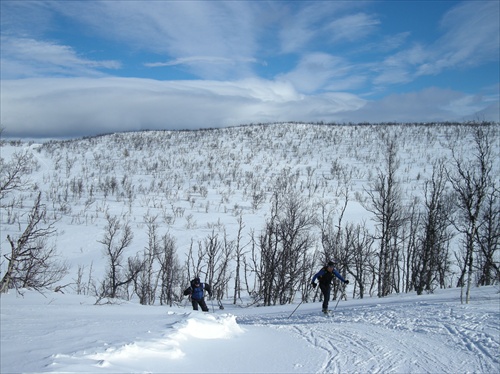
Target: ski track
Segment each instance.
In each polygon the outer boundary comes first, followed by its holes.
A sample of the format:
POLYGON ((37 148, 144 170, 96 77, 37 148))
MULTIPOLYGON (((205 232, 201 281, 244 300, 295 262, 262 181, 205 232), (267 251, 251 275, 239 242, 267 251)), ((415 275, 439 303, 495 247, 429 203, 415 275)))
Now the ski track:
POLYGON ((479 314, 466 312, 471 306, 456 305, 451 307, 446 305, 418 302, 413 309, 403 308, 393 305, 376 305, 339 308, 333 316, 323 316, 318 313, 297 313, 291 319, 286 315, 279 315, 259 317, 254 316, 237 318, 240 324, 267 326, 274 329, 287 329, 325 353, 325 360, 319 366, 318 373, 339 372, 352 372, 354 367, 356 372, 387 373, 414 372, 434 372, 438 373, 465 372, 497 373, 500 367, 500 359, 499 328, 500 312, 479 314), (415 352, 410 356, 407 352, 415 352))
MULTIPOLYGON (((322 315, 320 303, 307 303, 298 308, 287 304, 268 309, 228 307, 229 313, 204 313, 169 309, 165 317, 162 309, 152 308, 138 311, 130 305, 115 321, 116 306, 105 306, 96 314, 87 317, 87 311, 98 310, 92 307, 84 310, 78 303, 69 319, 67 311, 60 313, 52 304, 41 317, 33 315, 33 306, 20 307, 14 303, 2 307, 2 318, 10 316, 11 323, 3 325, 2 341, 27 346, 27 351, 31 353, 26 368, 36 367, 37 356, 41 357, 38 345, 56 343, 56 347, 64 347, 43 357, 44 367, 37 370, 4 370, 10 372, 88 373, 93 372, 119 373, 163 373, 166 369, 172 372, 193 372, 192 367, 183 363, 205 348, 209 351, 212 365, 206 372, 244 372, 250 366, 256 372, 270 372, 267 365, 277 354, 284 355, 273 369, 278 372, 357 373, 500 373, 500 300, 496 293, 494 298, 476 298, 473 304, 462 305, 456 299, 434 297, 433 301, 415 300, 397 296, 384 299, 354 300, 340 304, 332 315, 322 315), (226 366, 218 366, 226 358, 225 348, 235 357, 242 351, 256 342, 255 337, 264 337, 271 340, 279 350, 267 350, 265 344, 236 361, 230 359, 226 366), (82 339, 78 342, 73 339, 65 344, 70 330, 82 339), (58 326, 53 329, 42 329, 43 324, 55 322, 58 326), (249 366, 257 356, 265 365, 249 366), (13 317, 17 309, 21 316, 17 319, 13 317), (288 348, 297 355, 287 356, 288 348), (128 326, 119 330, 125 320, 128 326), (149 321, 146 326, 142 322, 145 317, 149 321), (109 337, 107 328, 114 332, 109 337), (40 343, 34 344, 37 335, 40 343)), ((10 367, 17 367, 18 363, 12 362, 10 367)))

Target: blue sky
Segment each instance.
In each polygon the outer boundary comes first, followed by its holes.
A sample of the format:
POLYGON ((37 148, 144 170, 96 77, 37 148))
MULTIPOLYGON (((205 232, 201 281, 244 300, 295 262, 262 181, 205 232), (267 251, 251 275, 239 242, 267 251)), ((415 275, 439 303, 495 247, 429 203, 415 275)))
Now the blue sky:
POLYGON ((6 137, 74 137, 120 131, 148 129, 190 129, 288 121, 355 123, 360 122, 430 122, 484 120, 499 121, 500 1, 159 1, 57 1, 1 0, 1 126, 6 137))

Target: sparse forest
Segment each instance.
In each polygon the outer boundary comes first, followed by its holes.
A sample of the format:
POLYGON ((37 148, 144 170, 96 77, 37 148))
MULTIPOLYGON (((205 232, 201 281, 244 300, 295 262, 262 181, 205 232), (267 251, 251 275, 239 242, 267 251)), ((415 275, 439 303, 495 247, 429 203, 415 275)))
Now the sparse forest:
MULTIPOLYGON (((319 294, 309 287, 312 275, 330 258, 338 261, 340 273, 351 281, 347 291, 353 298, 382 297, 395 293, 414 292, 420 294, 440 288, 463 287, 463 302, 469 303, 470 287, 497 284, 500 280, 500 188, 500 125, 495 123, 389 124, 368 124, 346 125, 286 123, 191 131, 149 131, 111 134, 80 139, 38 143, 2 140, 0 161, 1 255, 0 291, 48 288, 95 296, 98 302, 136 298, 142 304, 174 305, 182 300, 182 289, 197 274, 213 287, 215 299, 245 304, 273 305, 318 299, 319 294)), ((335 284, 334 299, 345 291, 335 284)))

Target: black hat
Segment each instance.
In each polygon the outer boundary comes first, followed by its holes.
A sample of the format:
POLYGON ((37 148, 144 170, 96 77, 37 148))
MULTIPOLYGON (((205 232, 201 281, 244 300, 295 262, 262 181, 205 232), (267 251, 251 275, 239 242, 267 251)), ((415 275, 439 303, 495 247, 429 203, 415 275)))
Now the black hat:
POLYGON ((329 261, 327 265, 329 267, 334 267, 334 262, 333 261, 329 261))
POLYGON ((193 283, 196 284, 200 284, 200 279, 201 278, 197 277, 195 279, 194 277, 193 283))

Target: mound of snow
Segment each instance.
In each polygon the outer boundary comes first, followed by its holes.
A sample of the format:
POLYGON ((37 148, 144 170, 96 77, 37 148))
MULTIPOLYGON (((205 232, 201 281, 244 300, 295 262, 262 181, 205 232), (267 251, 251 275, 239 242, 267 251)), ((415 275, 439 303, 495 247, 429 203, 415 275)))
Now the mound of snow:
POLYGON ((203 314, 194 312, 196 313, 191 313, 187 319, 179 324, 180 326, 177 333, 172 336, 175 340, 187 340, 191 337, 201 339, 229 339, 236 335, 243 333, 244 330, 238 326, 235 316, 228 314, 220 315, 216 315, 204 313, 203 314))
POLYGON ((460 304, 460 289, 439 290, 430 295, 400 294, 381 299, 373 298, 342 301, 332 316, 321 315, 321 302, 305 303, 289 318, 296 305, 242 308, 228 304, 223 312, 195 312, 187 307, 144 306, 127 302, 94 306, 95 299, 81 296, 26 291, 23 296, 10 294, 1 296, 0 373, 194 373, 270 373, 391 372, 395 373, 432 372, 464 372, 497 373, 500 368, 500 325, 500 295, 498 286, 474 288, 470 305, 460 304))

